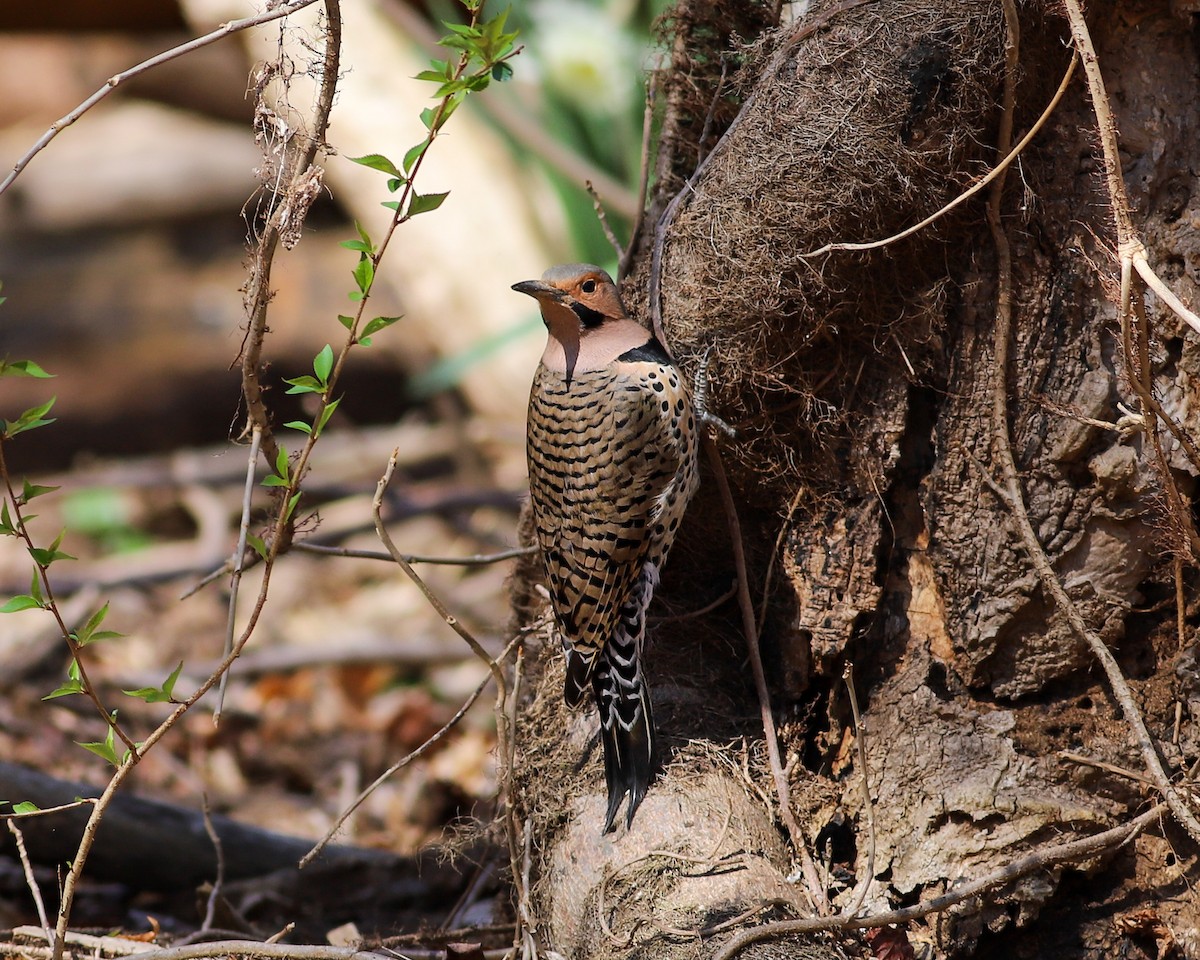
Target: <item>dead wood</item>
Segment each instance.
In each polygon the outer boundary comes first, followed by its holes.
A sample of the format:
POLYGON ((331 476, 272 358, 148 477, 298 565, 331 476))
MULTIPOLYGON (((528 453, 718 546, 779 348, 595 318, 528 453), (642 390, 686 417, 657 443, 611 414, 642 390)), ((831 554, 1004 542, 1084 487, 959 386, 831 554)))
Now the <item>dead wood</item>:
MULTIPOLYGON (((217 853, 206 832, 202 812, 126 794, 118 794, 103 819, 89 863, 89 875, 97 879, 122 882, 138 889, 157 890, 188 889, 216 879, 217 853)), ((312 842, 249 826, 216 814, 211 819, 223 849, 226 878, 231 881, 264 876, 279 870, 293 870, 312 842)), ((67 810, 19 820, 31 858, 37 864, 55 866, 73 858, 92 804, 88 803, 67 810)), ((19 765, 0 761, 0 795, 14 802, 28 801, 47 808, 72 804, 78 798, 98 797, 100 791, 86 784, 61 780, 19 765)), ((407 860, 384 851, 335 845, 325 849, 325 858, 331 862, 358 864, 363 869, 389 866, 399 871, 407 860)), ((13 844, 7 833, 0 838, 0 852, 8 852, 13 844)))

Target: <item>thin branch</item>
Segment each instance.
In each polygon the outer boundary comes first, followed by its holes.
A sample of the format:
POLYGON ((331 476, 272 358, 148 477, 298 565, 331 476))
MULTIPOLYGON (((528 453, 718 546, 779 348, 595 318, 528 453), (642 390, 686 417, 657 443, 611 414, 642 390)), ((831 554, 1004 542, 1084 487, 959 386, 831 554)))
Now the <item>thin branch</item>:
POLYGON ((776 922, 748 929, 736 935, 714 953, 712 960, 729 960, 749 945, 776 937, 833 930, 843 931, 876 928, 892 924, 902 924, 942 912, 959 903, 981 895, 993 888, 1040 870, 1092 858, 1127 843, 1164 815, 1165 805, 1159 804, 1129 822, 1092 836, 1043 847, 1030 854, 976 880, 962 884, 946 894, 913 906, 862 917, 818 917, 776 922))
POLYGON ((108 729, 114 732, 127 750, 133 750, 135 745, 130 737, 115 720, 115 711, 110 712, 102 702, 90 678, 83 656, 83 648, 69 628, 60 609, 49 573, 49 564, 38 561, 34 541, 28 528, 23 508, 23 497, 17 493, 8 466, 4 451, 4 441, 0 439, 0 483, 12 507, 13 532, 28 554, 34 565, 34 576, 42 595, 40 606, 51 614, 66 645, 79 675, 80 692, 85 695, 103 719, 108 729))
MULTIPOLYGON (((301 870, 314 860, 334 838, 346 821, 368 797, 393 775, 426 753, 458 724, 482 693, 492 678, 489 673, 468 697, 453 716, 437 731, 416 748, 386 770, 361 792, 339 815, 335 822, 322 838, 297 864, 301 870)), ((514 645, 522 638, 518 635, 498 658, 503 662, 514 645)))
POLYGON ((188 54, 237 32, 288 16, 312 4, 318 0, 291 0, 293 1, 259 15, 225 23, 212 32, 165 51, 111 77, 95 92, 67 114, 55 121, 30 149, 19 159, 0 185, 0 194, 4 193, 34 157, 65 129, 76 122, 81 116, 106 97, 121 84, 160 65, 188 54))
POLYGON ((23 834, 14 819, 7 819, 7 826, 14 839, 25 876, 27 886, 34 900, 35 906, 39 920, 49 943, 53 935, 38 882, 35 875, 26 847, 23 834))
POLYGON ((620 261, 617 276, 618 283, 624 280, 632 266, 633 258, 639 246, 641 232, 645 217, 649 177, 654 108, 657 94, 657 75, 651 72, 647 88, 643 116, 642 141, 639 170, 639 179, 636 206, 636 216, 631 227, 630 240, 620 261))
POLYGON ((780 755, 778 739, 764 671, 758 644, 758 631, 749 586, 748 573, 740 525, 734 500, 716 442, 706 434, 703 441, 720 493, 727 519, 738 581, 738 596, 743 622, 743 631, 756 688, 768 757, 776 788, 781 816, 800 862, 812 901, 821 913, 828 913, 828 900, 807 847, 803 833, 792 810, 788 780, 780 755))
POLYGON ((499 689, 506 693, 506 681, 502 670, 473 635, 446 607, 440 599, 416 572, 411 565, 399 551, 391 537, 382 518, 382 505, 385 492, 398 463, 399 451, 395 450, 390 458, 384 473, 378 483, 373 503, 376 532, 392 559, 418 588, 429 603, 448 626, 463 639, 471 650, 488 668, 499 689))
POLYGON ((207 793, 203 797, 202 813, 205 831, 214 848, 216 859, 216 874, 207 901, 205 915, 199 932, 211 930, 214 926, 216 912, 222 893, 225 876, 225 862, 224 847, 211 818, 211 809, 207 793))
POLYGON ((1155 293, 1168 306, 1195 331, 1200 332, 1200 316, 1188 309, 1152 268, 1148 261, 1144 248, 1133 250, 1131 256, 1134 267, 1143 280, 1155 293))
POLYGON ((607 217, 599 194, 589 179, 585 184, 587 192, 592 199, 594 211, 607 240, 614 251, 617 260, 622 261, 625 256, 625 250, 613 231, 607 217))
MULTIPOLYGON (((262 436, 262 428, 256 424, 253 429, 243 494, 242 511, 236 548, 229 562, 232 567, 224 649, 226 657, 232 649, 235 637, 237 601, 243 571, 255 483, 255 476, 262 436)), ((231 671, 226 671, 221 677, 213 718, 214 727, 219 724, 231 671)))
POLYGON ((858 759, 861 770, 864 808, 866 812, 868 835, 868 853, 866 869, 851 904, 844 912, 847 917, 857 914, 863 903, 874 879, 874 870, 876 851, 876 835, 873 799, 870 790, 866 746, 865 741, 866 735, 862 724, 857 696, 853 680, 852 667, 848 661, 843 672, 843 679, 846 685, 853 718, 858 759))
POLYGON ((504 708, 508 695, 508 686, 500 664, 491 658, 471 633, 449 611, 397 549, 387 530, 382 517, 382 504, 387 487, 398 464, 399 450, 395 449, 390 457, 383 476, 379 480, 373 502, 373 514, 377 534, 392 558, 422 593, 433 608, 452 629, 465 641, 472 651, 488 668, 497 688, 494 710, 497 729, 497 754, 503 760, 498 766, 498 789, 504 801, 506 824, 506 837, 509 849, 510 865, 514 877, 518 875, 520 860, 516 831, 515 810, 510 796, 511 768, 507 766, 512 740, 512 731, 504 708))

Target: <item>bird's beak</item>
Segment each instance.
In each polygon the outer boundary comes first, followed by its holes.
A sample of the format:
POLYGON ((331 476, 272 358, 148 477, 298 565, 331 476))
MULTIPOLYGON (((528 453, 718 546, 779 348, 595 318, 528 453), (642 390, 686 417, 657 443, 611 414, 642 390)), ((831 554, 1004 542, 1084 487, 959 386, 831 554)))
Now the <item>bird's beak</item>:
POLYGON ((540 301, 544 298, 556 302, 561 302, 566 296, 564 291, 538 280, 527 280, 512 285, 512 290, 531 296, 540 301))

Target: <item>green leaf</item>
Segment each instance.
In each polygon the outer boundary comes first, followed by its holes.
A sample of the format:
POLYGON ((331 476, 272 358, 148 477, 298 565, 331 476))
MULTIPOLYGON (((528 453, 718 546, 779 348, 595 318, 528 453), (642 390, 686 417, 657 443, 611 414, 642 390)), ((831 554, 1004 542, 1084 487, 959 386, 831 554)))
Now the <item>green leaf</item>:
POLYGON ((81 746, 104 759, 114 766, 119 766, 121 761, 115 750, 115 728, 110 724, 106 737, 104 741, 90 742, 76 742, 81 746))
POLYGON ((43 606, 42 602, 33 596, 23 595, 19 595, 12 598, 2 605, 0 605, 0 613, 9 613, 16 612, 28 609, 39 608, 43 606))
POLYGON ((401 188, 407 181, 395 178, 392 178, 387 181, 387 188, 389 192, 395 192, 401 188))
POLYGON ((77 632, 74 636, 77 643, 81 645, 86 645, 92 640, 93 636, 108 614, 110 604, 107 601, 103 606, 99 608, 77 632))
POLYGON ((23 432, 53 423, 54 419, 45 419, 44 416, 54 404, 57 397, 53 397, 44 404, 25 410, 16 421, 4 421, 4 436, 10 438, 23 432))
POLYGON ((478 27, 468 24, 460 24, 444 21, 442 21, 443 26, 454 34, 461 36, 477 38, 483 35, 478 27))
POLYGON ((24 801, 13 804, 13 813, 17 815, 27 815, 39 812, 42 808, 30 801, 24 801))
POLYGON ((354 317, 343 315, 338 315, 338 321, 348 330, 352 329, 354 322, 354 317))
MULTIPOLYGON (((386 201, 381 203, 382 206, 393 211, 399 211, 399 201, 386 201)), ((351 293, 351 299, 356 299, 355 295, 351 293)), ((361 294, 356 298, 361 300, 361 294)))
POLYGON ((277 474, 285 480, 289 479, 288 461, 289 457, 286 448, 281 444, 278 449, 275 462, 275 469, 277 474))
POLYGON ((448 195, 448 191, 441 193, 435 193, 422 195, 413 193, 407 213, 410 218, 423 213, 435 210, 442 205, 448 195))
POLYGON ((402 316, 392 316, 386 317, 380 316, 374 318, 367 323, 363 331, 362 336, 367 337, 393 324, 402 319, 402 316))
POLYGON ((332 346, 327 343, 320 352, 315 357, 313 363, 313 368, 318 380, 323 384, 327 384, 329 376, 332 370, 334 357, 332 346))
POLYGON ((407 173, 411 171, 418 158, 423 154, 430 144, 430 140, 426 139, 410 148, 406 153, 402 161, 404 170, 407 173))
POLYGON ((373 247, 368 243, 359 239, 341 240, 339 246, 352 250, 369 254, 373 252, 373 247))
POLYGON ((506 62, 497 62, 492 67, 492 78, 498 82, 502 82, 510 78, 513 74, 513 68, 506 62))
POLYGON ((370 154, 355 158, 349 158, 352 162, 398 177, 404 176, 385 155, 377 154, 370 154))
POLYGON ((42 592, 42 585, 40 573, 36 568, 31 573, 30 595, 36 599, 39 603, 44 606, 44 598, 42 592))
POLYGON ((286 428, 294 429, 307 434, 311 434, 312 430, 311 426, 307 422, 298 420, 296 421, 291 421, 284 424, 286 428))
POLYGON ((123 690, 126 695, 139 699, 147 703, 155 703, 172 702, 174 688, 183 668, 182 659, 160 688, 146 687, 135 690, 123 690))
POLYGON ((268 552, 264 541, 258 536, 251 534, 247 534, 247 543, 263 560, 267 559, 268 552))
POLYGON ((319 418, 316 428, 318 435, 319 435, 341 402, 341 397, 326 405, 319 418))
POLYGON ((363 256, 359 261, 353 272, 354 279, 359 290, 364 294, 368 292, 372 284, 374 277, 374 265, 370 258, 363 256))
POLYGON ((21 505, 26 504, 35 498, 44 494, 60 489, 60 486, 49 486, 32 484, 26 479, 24 479, 22 492, 20 500, 21 505))
POLYGON ((297 492, 289 499, 285 513, 285 519, 290 519, 301 496, 301 492, 297 492))
POLYGON ((29 553, 40 567, 48 567, 58 559, 75 559, 77 558, 59 549, 66 533, 64 528, 49 548, 30 547, 29 553))
POLYGON ((19 361, 0 361, 0 376, 24 376, 42 379, 55 377, 47 372, 35 362, 30 360, 21 360, 19 361))
POLYGON ((84 693, 84 689, 80 680, 75 678, 70 678, 52 692, 42 697, 42 701, 47 701, 65 696, 84 693))
POLYGON ((324 386, 320 381, 309 375, 303 375, 293 378, 287 378, 283 381, 292 386, 286 391, 287 395, 309 393, 319 393, 323 392, 324 386))
POLYGON ((359 221, 355 219, 354 223, 357 233, 362 241, 373 248, 373 243, 369 234, 359 221))
POLYGON ((13 523, 10 514, 7 499, 0 504, 0 535, 7 535, 11 536, 16 534, 16 528, 13 523))

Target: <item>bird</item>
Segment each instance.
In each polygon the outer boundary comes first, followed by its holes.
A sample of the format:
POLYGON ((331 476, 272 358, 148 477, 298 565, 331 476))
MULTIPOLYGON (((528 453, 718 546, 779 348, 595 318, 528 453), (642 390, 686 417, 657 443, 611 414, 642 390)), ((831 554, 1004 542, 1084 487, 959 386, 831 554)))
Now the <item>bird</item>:
POLYGON ((627 796, 626 829, 647 792, 658 760, 651 701, 642 666, 647 610, 688 504, 699 485, 697 416, 684 376, 658 338, 627 314, 610 274, 593 264, 566 264, 549 268, 540 279, 517 282, 512 289, 536 299, 549 336, 532 384, 528 409, 527 454, 532 515, 547 574, 551 604, 565 653, 564 700, 569 707, 579 706, 589 685, 599 714, 608 802, 603 834, 611 832, 623 799, 627 796))

